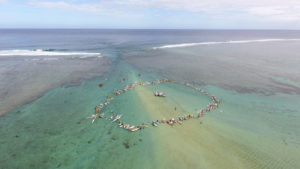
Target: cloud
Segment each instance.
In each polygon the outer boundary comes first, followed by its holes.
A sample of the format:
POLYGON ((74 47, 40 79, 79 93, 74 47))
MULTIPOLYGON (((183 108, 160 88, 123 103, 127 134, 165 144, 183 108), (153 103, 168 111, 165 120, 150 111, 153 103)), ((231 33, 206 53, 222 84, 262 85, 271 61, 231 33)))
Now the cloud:
POLYGON ((274 15, 281 14, 285 13, 285 9, 288 7, 282 7, 278 6, 280 7, 255 7, 251 8, 248 10, 251 14, 264 15, 274 15))
MULTIPOLYGON (((78 12, 101 15, 109 15, 122 17, 127 16, 134 17, 139 15, 141 16, 149 14, 152 16, 158 15, 162 16, 168 12, 175 14, 182 12, 210 17, 213 18, 218 18, 222 15, 222 18, 238 18, 242 19, 241 17, 260 20, 265 19, 276 20, 280 21, 287 20, 300 20, 300 1, 292 0, 245 0, 247 1, 239 0, 166 0, 104 0, 100 1, 92 0, 75 0, 55 1, 31 0, 26 3, 32 7, 44 8, 48 9, 78 12), (152 13, 151 11, 156 11, 152 13)), ((4 2, 7 0, 0 0, 0 2, 4 2)))
POLYGON ((266 17, 265 19, 277 20, 284 21, 293 21, 300 20, 300 14, 299 9, 298 9, 293 6, 289 7, 290 6, 271 6, 267 7, 257 7, 249 8, 248 10, 249 14, 254 15, 260 17, 258 16, 266 17))
POLYGON ((40 1, 32 0, 28 2, 28 6, 34 7, 47 9, 64 11, 73 12, 78 12, 90 14, 99 15, 103 15, 123 17, 138 17, 141 15, 137 14, 132 14, 132 12, 128 12, 124 13, 124 10, 121 10, 117 8, 119 7, 110 6, 114 4, 105 2, 99 3, 84 3, 78 4, 74 3, 71 1, 60 1, 56 2, 50 1, 40 1))
POLYGON ((8 1, 6 0, 0 0, 0 3, 6 4, 8 1))
POLYGON ((36 7, 52 9, 62 10, 71 11, 77 11, 94 12, 100 12, 102 9, 103 8, 102 5, 98 4, 75 4, 68 2, 58 1, 60 2, 42 1, 31 1, 30 0, 29 5, 36 7))

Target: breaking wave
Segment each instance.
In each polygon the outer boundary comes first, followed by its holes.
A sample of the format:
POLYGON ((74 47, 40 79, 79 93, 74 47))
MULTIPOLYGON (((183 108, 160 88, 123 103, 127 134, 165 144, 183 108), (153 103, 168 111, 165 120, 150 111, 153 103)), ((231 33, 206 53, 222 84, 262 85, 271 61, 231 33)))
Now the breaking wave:
POLYGON ((47 50, 40 49, 36 49, 34 50, 1 50, 0 52, 0 56, 72 56, 76 55, 80 56, 95 57, 100 56, 100 53, 91 53, 73 52, 63 52, 52 49, 45 49, 47 50))
POLYGON ((281 41, 300 41, 300 39, 261 39, 259 40, 251 40, 235 41, 231 41, 215 42, 208 42, 192 43, 179 44, 173 45, 167 45, 159 47, 153 47, 153 49, 157 49, 170 48, 187 47, 191 46, 206 45, 210 45, 225 44, 229 44, 246 43, 260 42, 264 42, 281 41))

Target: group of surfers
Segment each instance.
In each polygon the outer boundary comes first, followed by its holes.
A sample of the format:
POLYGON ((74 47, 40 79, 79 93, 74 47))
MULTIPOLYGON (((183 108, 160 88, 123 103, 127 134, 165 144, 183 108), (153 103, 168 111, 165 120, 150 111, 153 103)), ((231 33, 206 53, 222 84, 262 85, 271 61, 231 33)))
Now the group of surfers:
POLYGON ((156 91, 154 95, 157 96, 166 97, 166 94, 162 93, 163 92, 158 92, 156 91))
MULTIPOLYGON (((155 121, 152 122, 153 127, 154 126, 158 126, 157 125, 162 123, 166 123, 173 126, 174 128, 174 124, 178 123, 181 124, 181 121, 190 119, 191 118, 195 119, 196 118, 198 119, 199 118, 204 115, 205 115, 205 111, 206 111, 205 109, 201 111, 202 112, 197 113, 197 118, 196 115, 195 115, 179 116, 178 119, 179 120, 177 120, 173 118, 169 120, 166 120, 164 119, 159 122, 159 120, 155 121)), ((202 122, 203 121, 199 122, 202 123, 202 122)))
POLYGON ((128 125, 130 124, 126 124, 119 122, 119 126, 123 128, 128 130, 129 131, 134 131, 143 129, 148 126, 145 125, 147 124, 149 124, 144 122, 142 125, 132 126, 128 125))
MULTIPOLYGON (((173 81, 166 79, 161 79, 151 82, 149 82, 145 81, 144 83, 140 82, 138 82, 132 83, 121 90, 116 89, 113 93, 117 95, 124 93, 129 90, 130 91, 137 85, 148 85, 153 84, 151 85, 158 84, 164 82, 179 83, 187 85, 194 88, 194 89, 198 90, 204 94, 207 95, 212 98, 213 103, 208 104, 206 109, 204 109, 197 113, 197 117, 195 115, 179 116, 178 120, 172 118, 171 120, 167 120, 167 121, 164 119, 160 121, 161 123, 165 123, 172 125, 174 128, 174 124, 178 123, 182 123, 180 121, 184 120, 188 120, 190 118, 199 118, 204 115, 205 115, 205 112, 212 110, 210 109, 215 109, 220 103, 220 101, 216 99, 215 95, 212 94, 212 95, 199 88, 195 87, 191 84, 185 82, 173 81)), ((120 127, 122 127, 129 130, 130 131, 134 131, 138 129, 144 129, 149 122, 147 123, 144 122, 142 125, 137 125, 137 127, 133 126, 131 126, 128 124, 121 123, 121 119, 120 121, 118 120, 122 117, 119 115, 114 115, 110 117, 111 121, 114 116, 116 118, 112 122, 116 121, 119 122, 120 127)), ((105 104, 100 103, 99 105, 95 107, 95 114, 90 117, 86 117, 89 118, 93 118, 92 124, 95 120, 97 116, 98 118, 98 114, 104 106, 105 105, 106 106, 110 103, 109 101, 113 99, 110 95, 106 95, 108 98, 105 103, 105 104)), ((153 126, 157 126, 159 123, 158 119, 157 121, 153 121, 152 124, 153 126)), ((100 119, 104 117, 104 113, 103 113, 99 115, 100 119)), ((111 113, 115 113, 112 110, 111 113)), ((106 116, 105 119, 107 119, 106 116)), ((202 123, 202 122, 203 121, 199 122, 202 123)))

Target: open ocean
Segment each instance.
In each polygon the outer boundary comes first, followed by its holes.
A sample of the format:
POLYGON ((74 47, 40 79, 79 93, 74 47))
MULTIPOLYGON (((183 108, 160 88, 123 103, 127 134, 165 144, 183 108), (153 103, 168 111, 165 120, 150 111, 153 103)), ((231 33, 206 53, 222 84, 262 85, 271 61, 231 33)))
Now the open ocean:
POLYGON ((43 168, 101 168, 105 169, 124 168, 196 168, 229 168, 273 168, 296 169, 300 167, 300 31, 244 30, 103 30, 81 29, 0 29, 0 168, 6 169, 43 168), (151 125, 152 121, 176 118, 180 116, 195 115, 213 102, 211 97, 193 88, 198 88, 216 96, 221 103, 196 120, 192 118, 174 126, 162 123, 156 127, 151 125), (119 127, 116 122, 112 123, 108 118, 114 114, 122 114, 121 122, 137 126, 145 122, 151 122, 144 129, 133 132, 119 127), (112 93, 117 89, 121 89, 135 82, 152 82, 158 79, 166 79, 183 82, 193 85, 166 82, 153 85, 137 85, 131 90, 118 95, 112 93), (113 98, 108 105, 103 107, 98 114, 104 113, 104 118, 96 118, 94 124, 90 118, 95 112, 95 107, 108 101, 107 94, 113 98), (156 91, 166 93, 166 97, 154 97, 156 91))

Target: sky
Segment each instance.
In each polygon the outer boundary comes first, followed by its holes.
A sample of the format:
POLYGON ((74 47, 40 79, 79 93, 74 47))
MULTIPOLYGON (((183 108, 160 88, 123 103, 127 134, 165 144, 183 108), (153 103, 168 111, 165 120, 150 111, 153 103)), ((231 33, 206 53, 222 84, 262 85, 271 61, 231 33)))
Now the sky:
POLYGON ((0 0, 0 28, 69 28, 114 29, 275 29, 300 30, 300 0, 50 0, 0 0))

